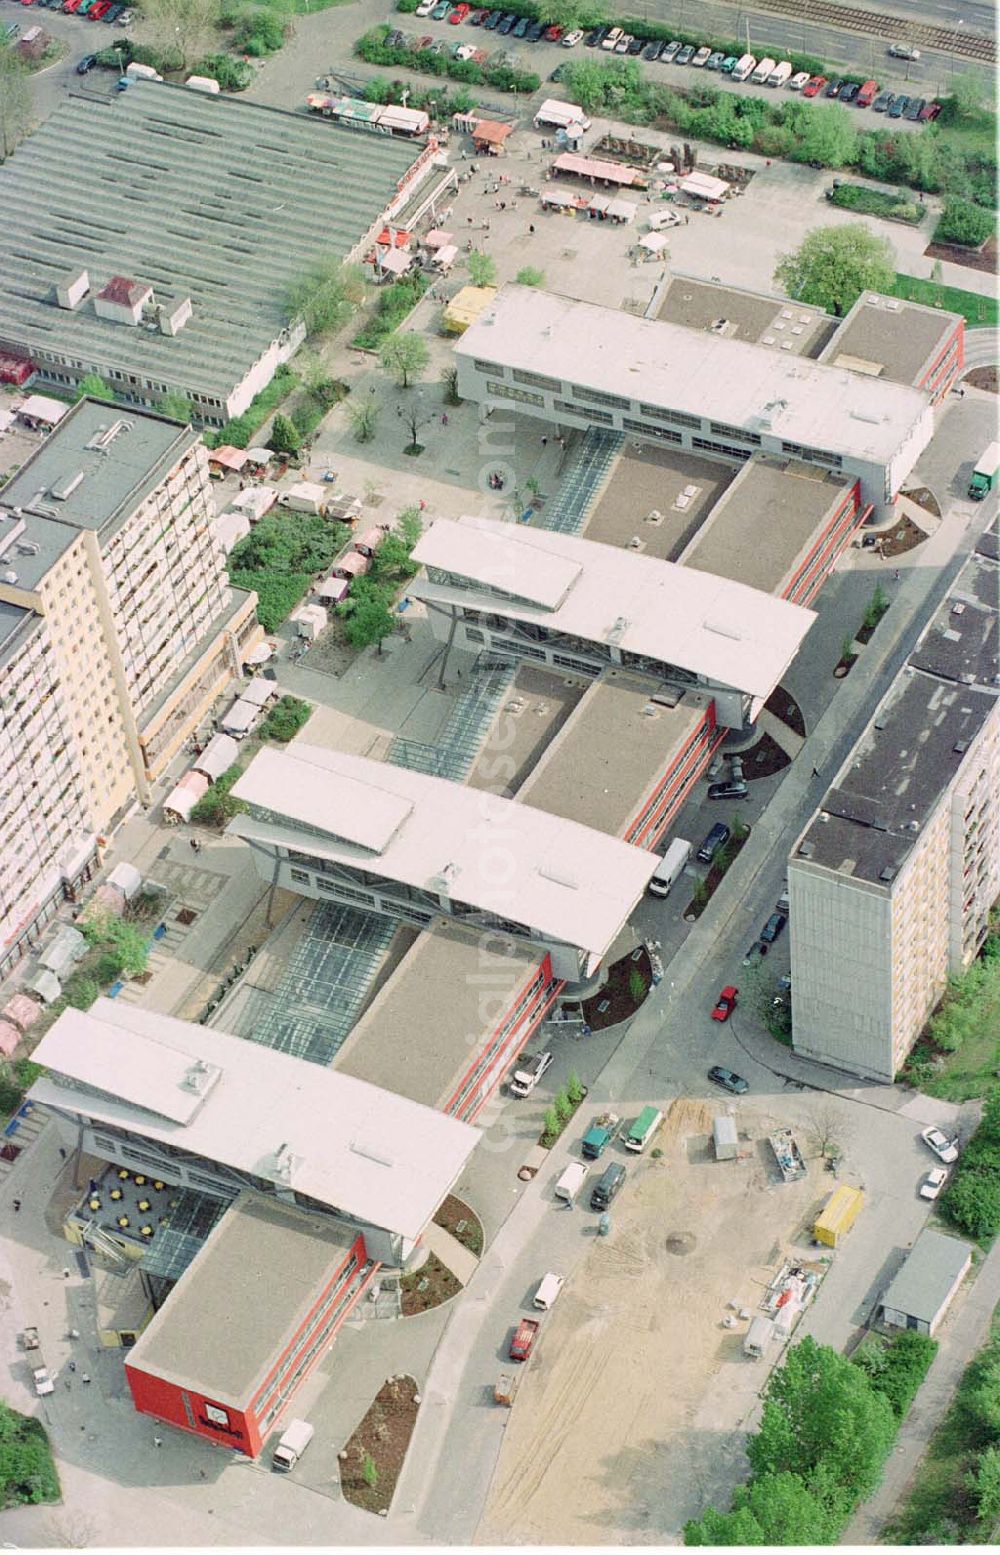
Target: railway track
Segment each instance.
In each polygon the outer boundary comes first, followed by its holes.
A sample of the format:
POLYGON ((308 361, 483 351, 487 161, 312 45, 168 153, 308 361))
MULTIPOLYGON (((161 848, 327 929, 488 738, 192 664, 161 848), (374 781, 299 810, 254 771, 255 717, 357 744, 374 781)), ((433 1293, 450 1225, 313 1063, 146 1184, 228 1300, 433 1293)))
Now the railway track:
POLYGON ((995 63, 997 58, 996 40, 992 37, 957 28, 950 28, 905 20, 896 15, 858 9, 832 0, 753 0, 753 11, 791 16, 800 21, 892 40, 903 37, 915 47, 968 58, 984 63, 995 63))

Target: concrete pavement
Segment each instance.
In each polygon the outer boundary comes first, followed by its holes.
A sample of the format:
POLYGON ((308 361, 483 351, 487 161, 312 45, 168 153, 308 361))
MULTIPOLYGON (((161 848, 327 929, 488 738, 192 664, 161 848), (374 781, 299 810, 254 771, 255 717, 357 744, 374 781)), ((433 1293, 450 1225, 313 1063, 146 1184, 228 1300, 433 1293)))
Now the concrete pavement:
POLYGON ((967 1287, 937 1335, 940 1348, 902 1425, 880 1485, 874 1496, 856 1511, 839 1542, 846 1545, 876 1545, 882 1529, 904 1497, 919 1468, 923 1454, 951 1404, 965 1368, 987 1338, 993 1313, 1000 1300, 1000 1243, 996 1244, 978 1271, 971 1288, 967 1287))

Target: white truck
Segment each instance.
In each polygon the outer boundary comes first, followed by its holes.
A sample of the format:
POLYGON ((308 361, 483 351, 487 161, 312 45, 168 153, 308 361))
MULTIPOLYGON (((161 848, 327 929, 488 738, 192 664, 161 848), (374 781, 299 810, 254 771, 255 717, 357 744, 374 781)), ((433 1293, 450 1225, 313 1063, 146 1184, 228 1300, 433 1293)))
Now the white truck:
POLYGON ((681 838, 675 838, 668 847, 665 854, 648 883, 648 893, 658 897, 666 897, 685 867, 691 854, 691 842, 681 838))
POLYGON ((327 494, 324 486, 315 482, 303 481, 296 483, 280 493, 277 499, 279 505, 293 511, 318 515, 325 513, 326 498, 327 494))
POLYGON ((306 1421, 296 1419, 290 1422, 274 1450, 272 1462, 275 1469, 281 1472, 288 1472, 296 1465, 308 1447, 314 1435, 314 1426, 306 1421))
POLYGON ((534 1054, 522 1054, 518 1061, 509 1087, 512 1095, 525 1098, 534 1089, 552 1062, 554 1057, 550 1051, 534 1054))

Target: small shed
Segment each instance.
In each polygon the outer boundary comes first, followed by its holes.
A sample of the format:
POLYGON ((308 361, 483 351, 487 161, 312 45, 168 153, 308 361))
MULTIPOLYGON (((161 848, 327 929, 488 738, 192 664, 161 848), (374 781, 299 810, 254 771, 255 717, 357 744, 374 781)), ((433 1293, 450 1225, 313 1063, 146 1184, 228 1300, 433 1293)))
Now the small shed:
POLYGON ((32 991, 36 993, 45 1004, 51 1004, 61 997, 61 985, 58 978, 50 971, 42 969, 36 975, 26 986, 32 991))
POLYGON ((246 513, 251 523, 257 523, 274 505, 278 496, 278 488, 265 484, 248 487, 234 496, 227 511, 237 510, 246 513))
MULTIPOLYGON (((292 619, 296 624, 299 637, 309 641, 315 641, 328 625, 328 611, 323 605, 312 603, 301 606, 292 619)), ((348 584, 343 582, 344 595, 346 596, 348 584)))
POLYGON ((251 731, 259 719, 261 710, 259 706, 240 697, 221 718, 220 725, 222 732, 232 735, 234 739, 241 740, 251 731))
POLYGON ((437 249, 434 254, 432 263, 437 271, 443 274, 447 274, 453 266, 459 255, 458 247, 453 244, 447 244, 437 249))
POLYGON ((210 784, 208 777, 201 773, 190 771, 183 777, 163 803, 164 820, 171 824, 188 820, 197 802, 208 791, 210 784))
POLYGON ((210 474, 216 478, 221 478, 228 474, 240 474, 248 460, 247 450, 230 445, 222 445, 208 452, 208 465, 210 474))
POLYGON ((718 178, 700 172, 692 172, 680 181, 681 192, 692 198, 715 202, 721 201, 729 194, 730 185, 718 178))
POLYGON ((469 285, 460 289, 446 307, 443 316, 443 326, 446 332, 460 335, 483 314, 495 299, 497 289, 491 286, 477 287, 469 285))
POLYGON ((512 125, 484 119, 477 122, 471 132, 473 145, 477 153, 497 156, 503 153, 506 141, 514 130, 512 125))
POLYGON ((274 457, 273 450, 267 447, 258 446, 247 449, 247 464, 253 472, 261 472, 269 466, 274 457))
POLYGON ((427 233, 423 241, 425 246, 432 250, 439 250, 453 243, 453 233, 440 229, 434 228, 427 233))
POLYGON ((255 676, 241 694, 241 699, 253 704, 258 707, 263 708, 278 694, 275 682, 262 676, 255 676))
POLYGON ((122 859, 108 875, 108 882, 119 889, 125 897, 126 902, 130 901, 139 893, 142 882, 142 876, 139 870, 132 864, 122 859))
POLYGON ((879 1305, 879 1316, 886 1326, 912 1330, 932 1337, 947 1311, 971 1265, 971 1249, 965 1242, 926 1228, 919 1236, 902 1267, 883 1293, 879 1305))
POLYGON ((27 1031, 36 1022, 40 1015, 40 1008, 36 1001, 21 993, 15 993, 6 1003, 0 1011, 0 1016, 15 1023, 23 1031, 27 1031))
POLYGON ((366 257, 365 263, 373 268, 376 280, 387 277, 398 277, 407 273, 414 263, 414 256, 403 249, 392 249, 381 245, 377 245, 366 257))
POLYGON ((212 532, 219 546, 227 556, 238 542, 250 533, 251 521, 247 511, 229 509, 216 517, 212 524, 212 532))
POLYGON ((83 958, 87 950, 87 941, 77 929, 67 925, 60 929, 49 944, 41 953, 39 958, 41 965, 62 978, 66 976, 77 962, 83 958))
POLYGON ((21 1034, 17 1027, 0 1018, 0 1055, 9 1059, 14 1055, 21 1039, 21 1034))
POLYGON ((216 780, 235 763, 239 753, 238 743, 227 735, 219 733, 214 736, 193 763, 192 770, 202 774, 212 782, 216 780))
POLYGON ((634 221, 638 207, 634 202, 618 198, 614 198, 609 202, 606 214, 608 219, 617 224, 629 225, 634 221))
POLYGON ((372 557, 385 537, 384 531, 375 526, 354 537, 352 541, 352 548, 367 557, 372 557))
POLYGON ((346 578, 328 577, 322 580, 316 585, 315 592, 318 599, 331 604, 337 604, 346 598, 349 592, 349 582, 346 578))
POLYGON ((713 1125, 713 1142, 716 1160, 730 1160, 738 1157, 738 1132, 735 1118, 730 1114, 724 1114, 715 1118, 713 1125))
POLYGON ((366 574, 370 567, 370 559, 356 551, 351 551, 337 560, 332 571, 332 577, 349 580, 366 574))
POLYGON ((48 430, 58 424, 69 409, 69 405, 48 396, 34 394, 27 397, 18 409, 17 414, 21 423, 32 430, 43 429, 48 430))

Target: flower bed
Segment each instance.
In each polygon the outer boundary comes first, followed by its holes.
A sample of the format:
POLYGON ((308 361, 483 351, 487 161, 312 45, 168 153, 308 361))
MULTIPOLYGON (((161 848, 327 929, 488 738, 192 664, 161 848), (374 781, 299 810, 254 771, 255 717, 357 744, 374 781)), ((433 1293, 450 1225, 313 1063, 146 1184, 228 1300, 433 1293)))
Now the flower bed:
POLYGON ((417 1385, 413 1377, 401 1376, 386 1381, 340 1455, 340 1477, 344 1499, 363 1509, 377 1514, 388 1512, 402 1470, 419 1409, 417 1385))

